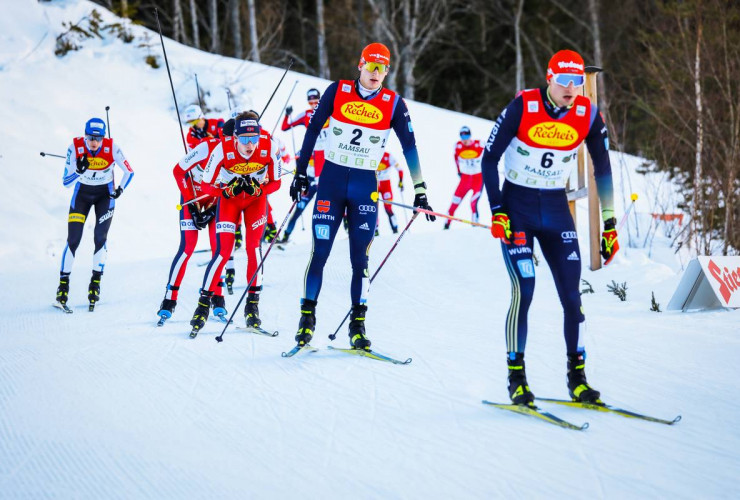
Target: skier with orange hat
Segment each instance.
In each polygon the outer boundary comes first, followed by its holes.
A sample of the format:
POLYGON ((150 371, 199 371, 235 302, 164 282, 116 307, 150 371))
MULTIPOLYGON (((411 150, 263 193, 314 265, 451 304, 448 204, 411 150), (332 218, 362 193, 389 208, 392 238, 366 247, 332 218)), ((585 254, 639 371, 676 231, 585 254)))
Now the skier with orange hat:
POLYGON ((545 88, 522 90, 499 116, 488 139, 482 161, 482 173, 492 212, 492 235, 501 240, 504 258, 512 284, 512 298, 506 321, 509 396, 514 404, 533 406, 535 398, 526 381, 524 354, 527 335, 527 315, 534 291, 535 275, 532 257, 534 238, 538 240, 543 254, 551 270, 564 312, 564 333, 567 357, 567 387, 573 401, 600 404, 600 393, 588 384, 585 374, 584 317, 580 295, 581 259, 577 235, 566 197, 565 185, 576 159, 578 146, 585 142, 594 164, 596 187, 601 203, 604 230, 602 237, 602 255, 608 264, 619 249, 613 207, 613 184, 609 157, 607 128, 599 111, 581 91, 585 81, 584 61, 577 52, 562 50, 553 55, 548 65, 545 88), (498 162, 503 155, 505 166, 503 188, 499 186, 498 162))
MULTIPOLYGON (((382 43, 372 43, 363 49, 358 66, 361 75, 355 80, 342 80, 334 82, 326 89, 307 128, 290 191, 291 196, 296 202, 309 188, 307 167, 317 139, 325 123, 329 120, 327 139, 324 148, 325 161, 313 211, 313 248, 305 277, 300 321, 296 339, 298 346, 307 346, 313 335, 316 321, 315 312, 322 281, 323 270, 346 209, 347 214, 352 276, 350 289, 352 306, 349 328, 350 345, 355 349, 369 349, 370 343, 365 331, 366 302, 369 285, 368 256, 378 217, 377 203, 370 196, 378 190, 376 174, 391 130, 395 132, 400 142, 413 181, 415 193, 414 206, 429 209, 412 125, 406 103, 398 94, 382 86, 390 65, 390 51, 382 43)), ((427 215, 427 220, 434 220, 434 216, 427 215)))

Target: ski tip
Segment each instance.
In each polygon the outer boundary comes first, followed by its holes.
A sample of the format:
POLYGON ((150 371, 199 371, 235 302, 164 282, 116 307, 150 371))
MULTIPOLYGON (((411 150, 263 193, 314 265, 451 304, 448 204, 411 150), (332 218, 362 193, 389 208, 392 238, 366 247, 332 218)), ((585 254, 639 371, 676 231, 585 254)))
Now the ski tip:
POLYGON ((682 417, 681 415, 678 415, 671 421, 669 425, 672 425, 681 421, 682 417))
POLYGON ((590 423, 586 422, 584 424, 580 426, 580 430, 585 430, 589 428, 589 424, 590 423))

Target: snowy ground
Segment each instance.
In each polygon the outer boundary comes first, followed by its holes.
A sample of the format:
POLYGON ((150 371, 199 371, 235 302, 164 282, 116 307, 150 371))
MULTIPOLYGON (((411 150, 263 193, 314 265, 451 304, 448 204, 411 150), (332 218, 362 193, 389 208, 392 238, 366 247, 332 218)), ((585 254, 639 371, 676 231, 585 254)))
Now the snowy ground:
MULTIPOLYGON (((0 187, 6 224, 0 229, 0 298, 4 320, 0 326, 0 498, 379 498, 624 497, 730 498, 740 469, 740 417, 739 312, 650 313, 651 291, 664 308, 680 278, 681 264, 661 234, 643 245, 658 180, 636 175, 637 158, 613 156, 618 208, 631 191, 641 194, 629 232, 634 249, 623 235, 623 252, 609 268, 583 274, 597 292, 583 297, 588 323, 589 379, 611 404, 668 418, 681 414, 684 420, 672 427, 586 411, 547 407, 564 418, 591 426, 584 432, 569 431, 481 405, 480 399, 507 400, 503 325, 509 299, 509 283, 498 245, 486 231, 417 220, 373 285, 368 320, 369 335, 380 352, 415 360, 408 366, 395 366, 326 350, 290 360, 279 356, 293 345, 304 269, 310 252, 310 232, 296 229, 296 243, 268 257, 261 305, 264 326, 282 331, 275 339, 256 337, 229 328, 221 345, 213 341, 223 325, 212 321, 194 341, 186 337, 202 274, 203 253, 193 258, 174 318, 161 329, 154 326, 170 263, 179 242, 171 168, 182 152, 165 72, 142 64, 146 50, 111 39, 87 43, 84 50, 57 60, 51 51, 62 20, 78 20, 93 4, 72 0, 43 4, 15 1, 13 18, 1 20, 0 86, 7 91, 5 110, 19 124, 5 132, 0 161, 7 180, 0 187), (99 307, 90 315, 85 303, 92 245, 88 226, 72 275, 70 316, 51 308, 66 231, 67 206, 71 193, 61 186, 62 160, 38 157, 38 150, 61 154, 91 114, 102 115, 110 104, 112 129, 137 174, 118 204, 109 239, 109 254, 99 307), (629 284, 627 302, 621 302, 605 289, 612 280, 629 284), (81 77, 92 70, 99 79, 92 90, 81 77)), ((180 107, 194 98, 192 72, 211 93, 210 107, 226 110, 225 84, 230 86, 242 106, 261 109, 281 70, 201 53, 167 41, 180 107)), ((543 262, 531 311, 527 354, 529 383, 538 396, 566 397, 562 315, 550 274, 543 262)), ((451 160, 457 129, 467 123, 483 139, 492 123, 412 102, 423 166, 434 208, 446 210, 457 178, 451 160)), ((328 263, 318 311, 317 347, 323 348, 349 306, 349 260, 346 240, 338 240, 328 263)), ((307 88, 327 83, 290 72, 263 121, 272 125, 295 80, 299 80, 292 103, 299 110, 307 88)), ((381 215, 381 237, 373 244, 371 269, 375 268, 394 241, 381 215)), ((286 186, 271 198, 279 222, 289 205, 286 186)), ((245 256, 236 257, 241 286, 226 302, 233 309, 244 284, 245 256)), ((348 345, 344 328, 333 344, 348 345)), ((585 221, 585 207, 579 206, 579 221, 585 221)))

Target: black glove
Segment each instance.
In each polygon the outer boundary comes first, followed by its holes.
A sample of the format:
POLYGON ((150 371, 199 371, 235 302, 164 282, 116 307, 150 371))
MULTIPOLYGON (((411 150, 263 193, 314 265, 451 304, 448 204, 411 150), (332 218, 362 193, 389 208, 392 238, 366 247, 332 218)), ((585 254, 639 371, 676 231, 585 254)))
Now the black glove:
POLYGON ((208 224, 213 218, 216 214, 216 207, 215 205, 201 212, 194 210, 191 213, 194 225, 199 230, 205 228, 208 224))
POLYGON ((87 153, 82 157, 78 157, 76 160, 76 173, 80 174, 80 175, 84 173, 89 167, 89 162, 87 157, 87 153))
MULTIPOLYGON (((428 204, 427 197, 425 192, 426 186, 424 182, 417 184, 413 187, 416 189, 422 188, 424 190, 420 192, 415 195, 414 202, 414 207, 420 208, 431 211, 432 209, 428 204)), ((425 214, 427 221, 435 221, 437 216, 429 214, 425 214)))
POLYGON ((304 173, 296 173, 290 187, 290 195, 293 201, 299 201, 302 193, 307 192, 309 188, 309 183, 307 175, 304 173))
POLYGON ((204 212, 200 212, 195 209, 194 208, 191 212, 192 221, 195 227, 198 230, 204 229, 207 225, 207 221, 204 220, 204 212))
POLYGON ((223 192, 225 198, 231 198, 237 196, 242 193, 245 193, 250 196, 261 196, 261 189, 258 183, 251 177, 243 177, 239 176, 234 178, 228 185, 223 192))
POLYGON ((244 192, 244 180, 241 176, 237 176, 228 183, 227 187, 223 191, 223 196, 228 199, 237 196, 243 192, 244 192))
POLYGON ((293 111, 292 105, 291 107, 290 105, 286 107, 285 110, 286 115, 291 115, 293 111))
POLYGON ((113 192, 109 194, 109 197, 112 199, 116 199, 120 197, 123 192, 123 188, 119 186, 118 186, 113 192))
POLYGON ((258 181, 250 176, 243 179, 243 186, 244 192, 248 195, 257 197, 261 195, 261 187, 258 181))

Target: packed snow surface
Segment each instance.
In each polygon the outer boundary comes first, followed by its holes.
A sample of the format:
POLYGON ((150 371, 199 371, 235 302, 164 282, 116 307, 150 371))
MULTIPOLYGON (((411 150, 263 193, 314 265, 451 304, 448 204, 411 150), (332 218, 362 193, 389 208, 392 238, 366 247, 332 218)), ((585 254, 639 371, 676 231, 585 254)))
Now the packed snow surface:
MULTIPOLYGON (((664 309, 681 276, 687 258, 673 253, 664 229, 651 226, 650 212, 675 209, 675 195, 664 178, 636 174, 640 159, 612 154, 618 217, 633 191, 640 197, 620 237, 622 251, 607 269, 582 272, 596 293, 582 296, 587 317, 588 380, 615 406, 683 421, 673 426, 542 404, 570 422, 591 424, 581 433, 482 405, 481 399, 507 402, 504 323, 511 290, 498 243, 486 231, 455 223, 449 232, 419 216, 372 285, 367 318, 368 334, 378 352, 414 361, 403 367, 327 350, 328 338, 349 309, 350 264, 346 239, 338 238, 327 266, 317 313, 316 353, 284 360, 279 354, 293 347, 304 271, 310 254, 310 210, 285 251, 273 249, 266 262, 260 311, 264 327, 282 332, 275 338, 260 337, 229 327, 221 344, 214 341, 224 325, 212 319, 194 341, 187 336, 207 254, 196 254, 191 261, 174 317, 159 329, 155 325, 170 265, 179 243, 178 194, 170 171, 184 152, 165 69, 146 66, 144 56, 161 53, 155 33, 133 26, 137 41, 128 45, 108 34, 59 59, 52 52, 63 21, 78 21, 96 7, 110 23, 115 16, 90 2, 70 0, 48 3, 14 0, 11 15, 0 18, 0 86, 4 91, 5 128, 0 159, 3 224, 0 229, 0 498, 539 498, 732 497, 740 465, 740 345, 739 312, 651 313, 651 293, 664 309), (90 116, 103 116, 109 104, 111 130, 137 174, 116 205, 100 302, 94 313, 87 312, 86 293, 92 254, 92 222, 87 225, 71 277, 70 316, 52 308, 72 191, 62 188, 63 159, 39 156, 39 151, 62 154, 90 116), (628 285, 625 303, 605 289, 612 280, 628 285), (147 33, 152 47, 138 46, 147 33)), ((205 91, 209 116, 228 116, 227 86, 241 108, 262 110, 283 70, 200 52, 165 39, 180 109, 196 101, 194 73, 205 91)), ((445 212, 458 179, 451 156, 460 125, 468 125, 484 141, 493 122, 409 101, 431 206, 445 212)), ((546 263, 540 258, 537 289, 530 313, 527 364, 530 387, 539 396, 567 398, 561 307, 546 263)), ((271 130, 295 84, 290 103, 300 111, 309 87, 326 88, 327 81, 289 72, 261 122, 271 130)), ((371 273, 396 241, 382 211, 379 236, 371 246, 371 273)), ((287 178, 270 200, 279 225, 290 205, 287 178)), ((233 311, 245 286, 246 255, 237 252, 237 288, 226 304, 233 311)), ((303 128, 294 135, 276 132, 291 151, 302 142, 303 128)), ((585 204, 578 203, 579 233, 587 234, 585 204)), ((331 345, 347 347, 346 324, 331 345)), ((471 217, 466 200, 456 215, 471 217)), ((490 220, 484 195, 481 221, 490 220)), ((402 226, 409 215, 395 209, 402 226)), ((588 256, 588 242, 581 238, 582 254, 588 256)), ((234 322, 244 325, 241 305, 234 322)), ((397 140, 389 149, 402 158, 397 140)))

